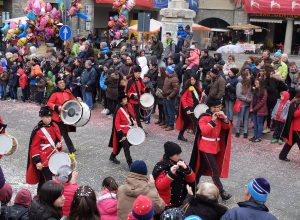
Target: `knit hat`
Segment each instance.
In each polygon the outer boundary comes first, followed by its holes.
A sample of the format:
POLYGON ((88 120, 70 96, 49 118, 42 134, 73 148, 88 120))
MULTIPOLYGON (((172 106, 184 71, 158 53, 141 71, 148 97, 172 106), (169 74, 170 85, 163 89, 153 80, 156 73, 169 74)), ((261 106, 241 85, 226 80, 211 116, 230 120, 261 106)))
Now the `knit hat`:
POLYGON ((58 82, 63 81, 64 81, 63 77, 58 77, 55 79, 55 83, 58 84, 58 82))
POLYGON ((183 220, 184 218, 184 213, 182 209, 176 208, 170 208, 172 209, 167 209, 167 210, 163 212, 160 219, 167 220, 175 220, 173 219, 179 220, 183 220))
POLYGON ((30 206, 32 200, 32 196, 30 191, 27 189, 20 189, 17 194, 15 198, 15 204, 22 205, 27 208, 30 206))
POLYGON ((69 181, 69 175, 72 174, 72 170, 70 166, 66 165, 65 165, 63 166, 62 166, 58 169, 57 174, 57 178, 60 182, 65 183, 69 181))
POLYGON ((147 171, 148 172, 146 163, 142 160, 136 160, 131 164, 130 168, 130 172, 131 172, 143 175, 147 175, 147 171))
POLYGON ((0 202, 5 204, 9 203, 12 197, 12 188, 10 184, 7 183, 6 182, 0 190, 0 202))
POLYGON ((247 188, 249 193, 255 201, 262 202, 260 203, 265 203, 267 200, 268 195, 270 192, 270 185, 268 181, 266 179, 262 178, 255 178, 249 183, 248 184, 247 188))
POLYGON ((194 215, 191 215, 186 217, 185 216, 184 220, 201 220, 203 219, 198 216, 194 215))
POLYGON ((282 55, 282 52, 283 51, 279 50, 274 54, 274 57, 280 57, 281 59, 282 55))
POLYGON ((137 198, 134 202, 132 208, 132 214, 136 219, 141 220, 149 220, 153 217, 154 213, 154 208, 152 204, 152 200, 148 197, 143 195, 141 195, 137 197, 137 198))
POLYGON ((52 116, 52 111, 49 106, 45 106, 41 107, 41 108, 39 112, 39 116, 42 117, 48 116, 52 116))
POLYGON ((222 104, 222 100, 220 99, 216 99, 211 97, 210 96, 206 102, 206 105, 209 107, 217 106, 222 104))
POLYGON ((237 68, 230 68, 230 71, 235 75, 237 75, 239 73, 239 69, 237 68))
POLYGON ((170 65, 166 68, 166 71, 170 74, 174 74, 174 70, 175 66, 174 64, 170 65))
POLYGON ((169 158, 177 154, 180 154, 182 152, 181 147, 177 144, 173 142, 169 141, 167 141, 164 145, 164 149, 165 155, 169 158))
POLYGON ((179 23, 178 26, 178 28, 183 28, 183 24, 181 23, 179 23))

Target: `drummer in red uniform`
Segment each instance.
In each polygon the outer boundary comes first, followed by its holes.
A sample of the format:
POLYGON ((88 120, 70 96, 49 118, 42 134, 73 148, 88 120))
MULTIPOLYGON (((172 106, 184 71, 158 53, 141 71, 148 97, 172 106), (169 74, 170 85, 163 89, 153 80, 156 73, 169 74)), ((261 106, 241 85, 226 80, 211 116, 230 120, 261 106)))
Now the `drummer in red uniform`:
POLYGON ((140 119, 140 97, 145 91, 145 86, 140 76, 141 76, 141 71, 142 71, 140 66, 134 66, 133 69, 133 75, 129 80, 127 84, 126 91, 126 93, 129 99, 129 102, 133 107, 135 113, 137 124, 138 126, 142 128, 142 125, 140 119))
POLYGON ((76 99, 73 95, 69 89, 66 89, 64 79, 60 77, 56 78, 56 87, 50 96, 48 100, 47 104, 53 111, 52 119, 58 126, 70 153, 74 153, 77 151, 74 147, 73 143, 68 134, 68 132, 72 131, 76 131, 76 127, 64 124, 61 119, 59 115, 62 110, 62 105, 67 101, 74 99, 76 99))
POLYGON ((206 103, 209 108, 205 113, 201 114, 198 120, 198 128, 196 133, 194 145, 190 161, 190 165, 193 170, 196 174, 196 182, 198 183, 202 175, 206 175, 211 176, 214 183, 217 187, 223 200, 227 200, 231 198, 231 195, 224 190, 221 182, 220 177, 224 178, 228 178, 229 168, 230 155, 231 141, 231 129, 232 125, 222 110, 222 101, 218 99, 209 98, 206 103))
POLYGON ((57 151, 62 151, 61 139, 62 140, 59 128, 56 123, 52 121, 52 110, 47 106, 45 106, 40 109, 39 114, 41 121, 37 125, 32 132, 30 139, 29 145, 28 160, 26 178, 26 183, 31 184, 38 184, 38 191, 45 182, 52 179, 52 174, 48 166, 48 162, 52 154, 57 151))
POLYGON ((201 88, 200 86, 196 75, 192 75, 190 79, 186 81, 181 93, 179 109, 178 116, 176 120, 176 129, 180 131, 178 136, 178 140, 184 141, 187 142, 187 138, 184 138, 184 134, 185 130, 189 128, 194 130, 194 133, 197 125, 197 121, 194 115, 194 109, 199 103, 199 97, 201 97, 201 88))
POLYGON ((120 162, 116 157, 120 152, 122 148, 123 148, 126 160, 130 169, 132 163, 132 159, 130 153, 130 148, 131 144, 128 141, 126 136, 128 131, 131 128, 129 127, 134 125, 134 111, 132 107, 128 102, 128 100, 127 96, 124 92, 120 92, 118 99, 120 104, 117 107, 116 112, 114 115, 112 132, 109 144, 110 145, 108 146, 113 148, 113 152, 111 153, 110 160, 111 161, 116 164, 120 164, 120 162))

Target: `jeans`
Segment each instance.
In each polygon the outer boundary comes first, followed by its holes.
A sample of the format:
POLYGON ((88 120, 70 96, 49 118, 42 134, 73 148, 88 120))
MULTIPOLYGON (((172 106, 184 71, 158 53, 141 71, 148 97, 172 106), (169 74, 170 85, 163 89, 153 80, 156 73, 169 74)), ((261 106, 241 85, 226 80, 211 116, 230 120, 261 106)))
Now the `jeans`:
POLYGON ((244 134, 247 134, 248 132, 249 118, 250 110, 249 106, 242 106, 238 115, 238 118, 236 124, 236 133, 240 133, 240 126, 242 121, 244 121, 244 134))
POLYGON ((232 121, 233 119, 233 106, 234 102, 231 100, 225 100, 225 104, 226 114, 228 118, 228 119, 232 121))
POLYGON ((284 127, 284 122, 279 122, 281 121, 274 120, 275 127, 274 130, 273 137, 274 139, 278 139, 283 140, 281 137, 281 134, 284 127))
POLYGON ((0 84, 0 96, 1 98, 5 98, 6 96, 6 84, 0 84))
POLYGON ((41 105, 44 101, 44 92, 38 91, 36 93, 35 99, 37 103, 41 105))
POLYGON ((9 87, 10 95, 10 96, 12 100, 16 100, 17 98, 17 87, 13 87, 11 86, 9 87))
POLYGON ((254 136, 256 139, 260 139, 263 135, 263 128, 265 117, 266 116, 258 116, 257 113, 253 113, 253 117, 254 129, 254 136))
POLYGON ((175 107, 175 99, 169 99, 171 100, 164 99, 163 104, 164 102, 164 109, 166 120, 166 125, 172 127, 174 127, 175 119, 176 110, 175 107))
POLYGON ((83 99, 84 103, 86 103, 91 110, 93 106, 93 92, 91 91, 86 91, 84 88, 82 91, 83 99))

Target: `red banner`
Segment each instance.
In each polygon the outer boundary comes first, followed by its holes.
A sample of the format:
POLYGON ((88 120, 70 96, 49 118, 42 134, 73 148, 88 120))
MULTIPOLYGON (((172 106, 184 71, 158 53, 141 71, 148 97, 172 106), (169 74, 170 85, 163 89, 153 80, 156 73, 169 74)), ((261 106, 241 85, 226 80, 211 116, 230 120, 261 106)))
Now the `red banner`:
MULTIPOLYGON (((136 0, 136 6, 148 8, 153 8, 154 6, 153 0, 136 0)), ((96 3, 102 3, 109 4, 113 4, 114 0, 96 0, 96 3)))
POLYGON ((300 0, 245 0, 245 10, 247 13, 254 14, 264 14, 268 15, 270 14, 281 15, 296 16, 300 15, 300 0))

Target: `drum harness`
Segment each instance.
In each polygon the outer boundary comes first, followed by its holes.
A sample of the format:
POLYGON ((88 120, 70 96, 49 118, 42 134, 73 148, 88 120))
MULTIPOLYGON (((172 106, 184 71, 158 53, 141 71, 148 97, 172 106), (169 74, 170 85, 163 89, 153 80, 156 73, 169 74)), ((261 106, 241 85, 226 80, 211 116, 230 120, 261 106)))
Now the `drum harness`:
POLYGON ((133 125, 135 121, 133 119, 133 122, 130 118, 129 114, 125 111, 123 107, 120 107, 120 109, 127 119, 129 124, 130 125, 120 125, 120 127, 127 127, 131 128, 132 127, 132 123, 133 125))
MULTIPOLYGON (((51 156, 52 156, 54 152, 58 152, 57 147, 56 147, 54 142, 48 131, 47 131, 45 127, 42 127, 41 130, 46 137, 50 144, 43 144, 39 145, 42 146, 42 150, 43 150, 51 146, 54 148, 53 150, 47 158, 47 162, 51 156)), ((45 160, 44 164, 46 162, 45 160)))

